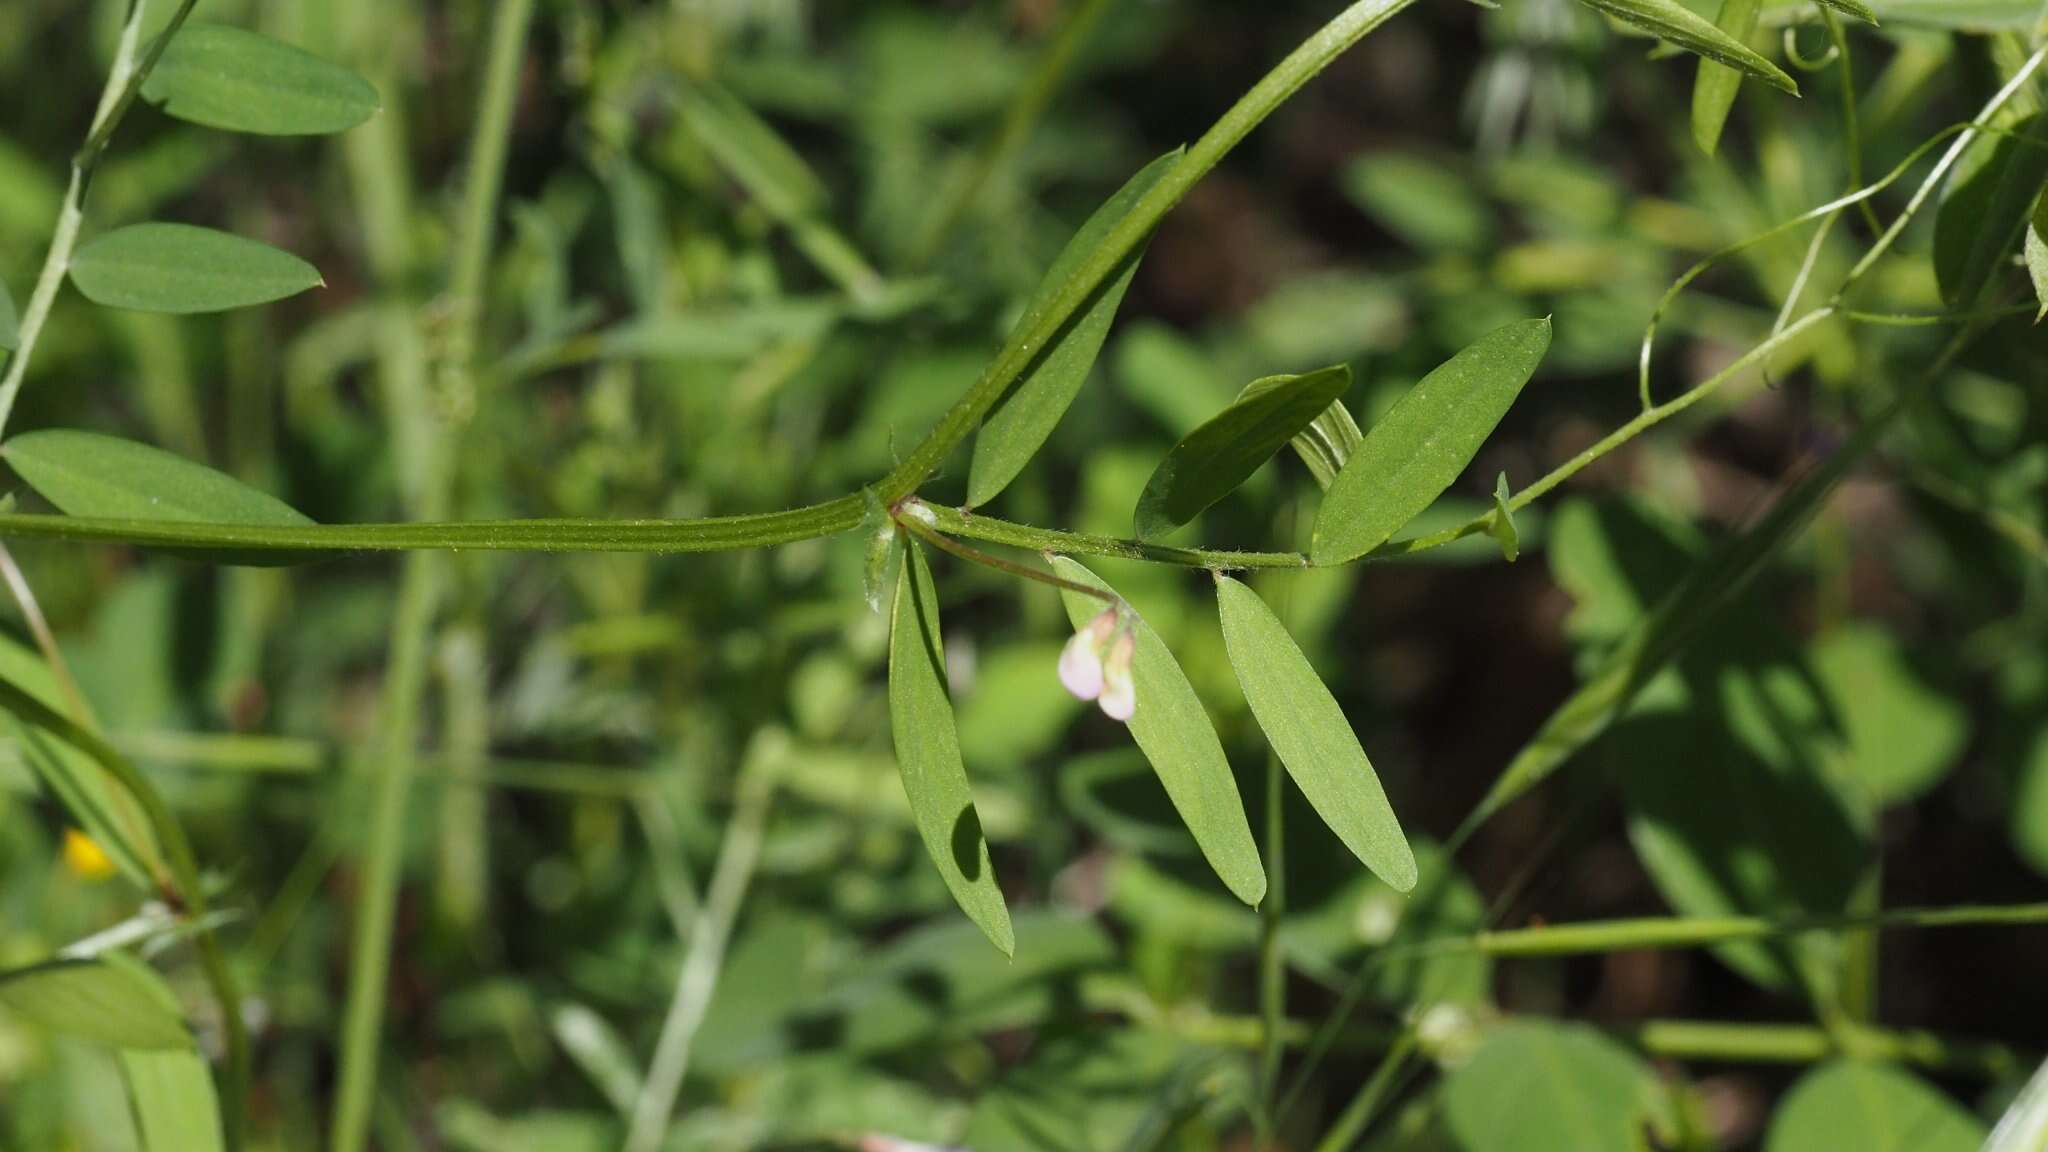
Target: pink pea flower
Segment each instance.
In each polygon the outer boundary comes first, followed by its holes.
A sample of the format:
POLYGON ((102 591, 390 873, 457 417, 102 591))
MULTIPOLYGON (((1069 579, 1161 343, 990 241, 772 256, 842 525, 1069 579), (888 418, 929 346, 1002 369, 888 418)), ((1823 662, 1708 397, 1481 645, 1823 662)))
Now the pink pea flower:
POLYGON ((1135 711, 1135 690, 1131 675, 1131 664, 1135 647, 1135 636, 1122 619, 1120 610, 1112 606, 1093 618, 1070 639, 1064 648, 1058 666, 1060 681, 1070 693, 1081 700, 1095 700, 1106 715, 1120 722, 1128 721, 1135 711))

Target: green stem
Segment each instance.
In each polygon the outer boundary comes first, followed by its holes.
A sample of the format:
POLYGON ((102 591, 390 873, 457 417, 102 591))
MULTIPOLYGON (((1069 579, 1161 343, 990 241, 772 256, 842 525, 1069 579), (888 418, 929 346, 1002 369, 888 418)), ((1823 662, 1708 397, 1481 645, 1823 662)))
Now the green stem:
POLYGON ((758 739, 740 774, 736 803, 702 909, 691 931, 688 952, 623 1146, 627 1152, 653 1152, 663 1144, 689 1062, 692 1046, 715 992, 726 955, 726 945, 748 889, 761 846, 786 741, 765 734, 758 739))
MULTIPOLYGON (((441 558, 430 552, 407 557, 395 612, 385 681, 370 827, 364 844, 365 872, 355 926, 330 1148, 335 1152, 359 1152, 367 1144, 375 1100, 379 1049, 398 890, 403 870, 407 803, 417 764, 415 755, 431 632, 440 597, 441 558)), ((449 284, 454 314, 450 339, 440 362, 442 384, 467 411, 482 287, 496 231, 496 214, 521 63, 534 0, 509 0, 497 8, 468 170, 465 207, 449 284)), ((387 390, 393 431, 411 471, 404 479, 414 512, 434 519, 446 514, 452 480, 446 430, 434 424, 420 392, 416 361, 398 315, 393 316, 397 349, 390 358, 387 390)), ((377 186, 389 186, 397 158, 387 151, 374 157, 377 186)), ((379 273, 395 273, 402 256, 374 238, 372 252, 391 264, 379 273)), ((379 211, 374 220, 387 228, 403 224, 403 212, 379 211)), ((386 199, 371 202, 382 210, 402 207, 402 193, 389 189, 386 199)))
POLYGON ((2048 903, 2016 905, 1987 905, 1892 909, 1871 914, 1793 919, 1754 917, 1687 918, 1635 918, 1484 932, 1465 937, 1439 938, 1392 949, 1396 955, 1479 953, 1499 958, 1557 957, 1625 951, 1686 949, 1820 932, 1864 931, 2034 925, 2048 924, 2048 903))
POLYGON ((1413 1027, 1403 1031, 1384 1055, 1374 1072, 1316 1146, 1316 1152, 1344 1152, 1354 1146, 1407 1067, 1410 1057, 1419 1045, 1413 1027))
POLYGON ((170 40, 192 11, 197 0, 183 0, 160 36, 138 57, 141 25, 148 5, 141 0, 131 0, 129 15, 121 31, 114 58, 85 143, 73 158, 70 180, 44 262, 19 323, 17 347, 0 382, 0 432, 4 432, 40 336, 72 260, 84 220, 84 200, 93 175, 122 119, 170 40))
MULTIPOLYGON (((1114 593, 1052 575, 961 544, 941 534, 921 521, 915 512, 895 518, 897 524, 929 545, 966 561, 1033 582, 1099 599, 1112 606, 1121 605, 1122 599, 1114 593)), ((923 511, 928 507, 917 502, 916 511, 923 511)))
POLYGON ((934 429, 876 488, 883 504, 892 506, 911 494, 942 464, 952 449, 965 439, 1174 206, 1247 135, 1308 82, 1355 43, 1416 0, 1359 0, 1317 31, 1272 70, 1195 143, 1129 211, 1046 304, 1036 323, 1013 334, 978 383, 947 412, 934 429))
POLYGON ((1946 1074, 1966 1074, 2000 1079, 2027 1068, 2030 1061, 2002 1045, 1948 1037, 1916 1030, 1894 1030, 1857 1026, 1848 1031, 1848 1046, 1818 1026, 1675 1020, 1651 1020, 1612 1029, 1652 1055, 1677 1059, 1740 1063, 1810 1064, 1841 1054, 1902 1063, 1946 1074))

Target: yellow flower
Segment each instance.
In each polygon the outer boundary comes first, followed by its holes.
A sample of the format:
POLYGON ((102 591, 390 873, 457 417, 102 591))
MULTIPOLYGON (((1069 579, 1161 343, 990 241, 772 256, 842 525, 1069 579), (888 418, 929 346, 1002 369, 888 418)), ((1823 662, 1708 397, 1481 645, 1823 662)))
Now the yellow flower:
POLYGON ((116 870, 114 863, 98 843, 76 828, 66 828, 62 851, 65 864, 72 873, 87 881, 99 881, 111 876, 116 870))

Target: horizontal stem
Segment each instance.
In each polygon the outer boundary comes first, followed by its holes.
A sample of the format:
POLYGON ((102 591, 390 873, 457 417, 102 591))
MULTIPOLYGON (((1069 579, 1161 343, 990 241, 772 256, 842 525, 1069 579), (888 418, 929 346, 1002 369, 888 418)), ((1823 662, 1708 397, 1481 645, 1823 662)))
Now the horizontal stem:
POLYGON ((1759 917, 1683 918, 1639 918, 1505 930, 1418 943, 1412 950, 1422 953, 1477 952, 1498 957, 1552 957, 1634 950, 1657 950, 1691 948, 1817 932, 2034 925, 2048 924, 2048 903, 2034 904, 1891 909, 1870 915, 1781 920, 1759 917))
POLYGON ((2030 1060, 2001 1045, 1913 1030, 1895 1030, 1858 1026, 1839 1039, 1820 1026, 1677 1020, 1650 1020, 1609 1029, 1653 1055, 1669 1058, 1723 1062, 1809 1064, 1840 1054, 1902 1063, 1944 1073, 1965 1073, 1999 1078, 2029 1066, 2030 1060))

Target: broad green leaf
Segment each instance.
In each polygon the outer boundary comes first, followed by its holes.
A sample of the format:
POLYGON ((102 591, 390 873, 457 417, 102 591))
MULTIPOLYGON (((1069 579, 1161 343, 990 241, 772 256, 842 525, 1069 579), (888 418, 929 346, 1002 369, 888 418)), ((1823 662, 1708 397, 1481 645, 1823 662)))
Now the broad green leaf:
POLYGON ((1320 816, 1359 860, 1396 890, 1412 890, 1417 876, 1415 858, 1375 772, 1341 709, 1281 622, 1253 590, 1235 579, 1218 575, 1217 586, 1222 627, 1229 656, 1252 711, 1288 773, 1320 816))
POLYGON ((145 223, 122 228, 96 238, 76 251, 70 269, 72 280, 85 297, 107 307, 173 314, 195 314, 225 311, 277 301, 325 284, 317 270, 300 258, 260 242, 210 229, 171 223, 145 223))
MULTIPOLYGON (((1709 157, 1716 153, 1720 137, 1742 81, 1742 71, 1703 58, 1699 65, 1693 92, 1692 113, 1692 130, 1696 143, 1709 157)), ((1747 44, 1755 32, 1761 13, 1761 0, 1723 0, 1716 25, 1738 43, 1747 44)))
POLYGON ((302 526, 313 522, 277 499, 217 471, 152 446, 88 432, 58 429, 22 434, 0 445, 1 457, 36 491, 67 515, 110 519, 302 526))
MULTIPOLYGON (((156 841, 133 798, 111 778, 106 768, 60 733, 43 726, 21 708, 7 706, 13 732, 17 735, 24 761, 69 816, 115 864, 122 874, 144 890, 154 891, 157 877, 165 871, 156 841)), ((0 634, 0 683, 39 706, 45 715, 68 715, 68 700, 40 652, 0 634)))
POLYGON ((116 952, 91 960, 60 959, 0 974, 0 1006, 22 1019, 51 1031, 127 1050, 178 1051, 194 1049, 195 1040, 179 1011, 159 997, 160 980, 149 968, 116 952))
POLYGON ((2005 1112, 1983 1146, 1982 1152, 2039 1152, 2048 1146, 2048 1060, 2044 1060, 2005 1112))
POLYGON ((196 1052, 123 1050, 119 1055, 143 1149, 147 1152, 218 1152, 226 1146, 216 1091, 206 1060, 196 1052))
POLYGON ((1587 6, 1705 58, 1751 74, 1787 93, 1798 94, 1798 87, 1791 77, 1767 59, 1675 0, 1582 0, 1587 6))
POLYGON ((1441 1089, 1446 1120, 1461 1152, 1642 1152, 1645 1128, 1661 1121, 1666 1110, 1655 1074, 1630 1051, 1587 1027, 1530 1020, 1509 1023, 1492 1030, 1470 1060, 1448 1075, 1441 1089))
POLYGON ((144 98, 174 117, 213 128, 263 135, 289 136, 337 133, 362 124, 380 109, 379 94, 366 80, 345 68, 258 33, 234 27, 202 24, 183 27, 171 40, 141 91, 144 98))
POLYGON ((1935 270, 1944 300, 1955 310, 1974 309, 2015 252, 2048 178, 2048 116, 2034 115, 2013 126, 2012 134, 1978 145, 1992 149, 1987 160, 1964 172, 1946 189, 1936 218, 1934 249, 1935 270))
MULTIPOLYGON (((1234 894, 1245 903, 1255 905, 1263 898, 1267 880, 1228 761, 1207 713, 1177 661, 1150 625, 1133 610, 1129 611, 1136 638, 1132 670, 1137 709, 1127 725, 1212 868, 1234 894)), ((1071 624, 1078 630, 1103 610, 1103 601, 1078 592, 1061 592, 1071 624)), ((1113 589, 1076 561, 1056 556, 1051 562, 1061 578, 1112 593, 1113 589)))
POLYGON ((1235 403, 1184 437, 1159 464, 1138 500, 1134 530, 1140 539, 1155 539, 1183 526, 1249 479, 1254 472, 1291 441, 1305 433, 1350 388, 1350 368, 1341 365, 1300 375, 1272 377, 1253 382, 1235 403))
MULTIPOLYGON (((151 1050, 125 1047, 119 1055, 144 1152, 219 1152, 225 1143, 215 1086, 205 1059, 197 1050, 151 1050)), ((183 1011, 172 992, 153 971, 121 954, 111 954, 107 959, 127 969, 147 990, 159 1009, 178 1018, 183 1011)))
POLYGON ((1315 523, 1311 551, 1316 564, 1345 563, 1372 551, 1424 510, 1458 478, 1532 376, 1550 343, 1551 323, 1544 319, 1512 322, 1473 343, 1418 382, 1372 428, 1330 488, 1315 523))
POLYGON ((1900 804, 1916 799, 1940 782, 1958 762, 1969 737, 1969 715, 1961 702, 1931 686, 1895 636, 1878 625, 1853 625, 1823 634, 1811 648, 1812 665, 1843 726, 1854 776, 1880 804, 1900 804))
POLYGON ((891 627, 889 694, 891 722, 901 780, 926 849, 956 901, 983 933, 1007 955, 1015 952, 1010 916, 996 879, 963 764, 948 690, 936 592, 921 548, 911 541, 897 581, 891 627))
POLYGON ((1488 530, 1499 544, 1504 558, 1511 563, 1518 559, 1521 547, 1520 534, 1511 504, 1511 494, 1506 474, 1502 472, 1497 477, 1494 499, 1493 517, 1488 530))
POLYGON ((0 280, 0 352, 12 351, 18 346, 19 340, 18 317, 15 304, 5 284, 4 280, 0 280))
MULTIPOLYGON (((1851 787, 1830 770, 1841 756, 1826 710, 1803 669, 1752 650, 1783 638, 1732 624, 1700 642, 1679 664, 1682 683, 1669 686, 1677 698, 1653 708, 1645 700, 1607 736, 1604 748, 1627 807, 1629 839, 1659 890, 1681 916, 1701 917, 1748 915, 1797 920, 1846 914, 1864 880, 1871 852, 1869 816, 1851 787)), ((1724 943, 1714 954, 1760 985, 1783 992, 1822 980, 1839 950, 1833 936, 1806 933, 1783 941, 1724 943)))
MULTIPOLYGON (((973 447, 968 486, 968 505, 979 506, 994 498, 1010 483, 1047 440, 1086 380, 1144 252, 1136 249, 1042 351, 985 421, 973 447)), ((1091 216, 1054 261, 1018 323, 1019 332, 1033 327, 1077 268, 1182 155, 1178 149, 1153 161, 1134 176, 1091 216)))
POLYGON ((1909 1073, 1884 1064, 1839 1059, 1812 1070, 1798 1081, 1778 1106, 1764 1142, 1765 1152, 1976 1152, 1986 1133, 1976 1118, 1944 1094, 1909 1073))

